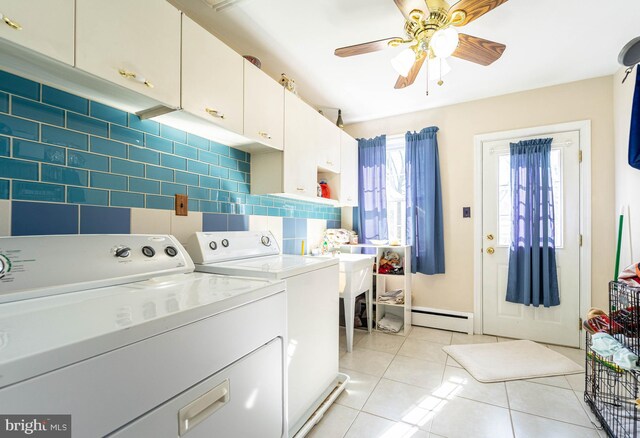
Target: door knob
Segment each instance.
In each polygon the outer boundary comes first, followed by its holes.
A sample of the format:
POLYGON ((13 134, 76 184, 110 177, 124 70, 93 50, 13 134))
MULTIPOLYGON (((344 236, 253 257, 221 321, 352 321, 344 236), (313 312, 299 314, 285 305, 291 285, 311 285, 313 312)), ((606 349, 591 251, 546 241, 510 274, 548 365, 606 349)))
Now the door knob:
POLYGON ((493 234, 489 234, 486 236, 488 240, 492 240, 494 239, 494 235, 493 234))
POLYGON ((495 254, 494 253, 495 251, 493 247, 488 247, 486 251, 489 255, 495 254))

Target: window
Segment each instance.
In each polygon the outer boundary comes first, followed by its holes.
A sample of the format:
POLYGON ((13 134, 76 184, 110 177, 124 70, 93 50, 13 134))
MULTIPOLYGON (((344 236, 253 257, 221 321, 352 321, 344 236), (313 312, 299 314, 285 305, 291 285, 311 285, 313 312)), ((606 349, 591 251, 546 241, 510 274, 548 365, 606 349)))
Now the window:
POLYGON ((404 135, 387 137, 386 164, 386 184, 387 206, 388 233, 389 241, 403 243, 405 242, 406 214, 405 181, 405 142, 404 135))
MULTIPOLYGON (((511 235, 512 227, 512 198, 510 180, 510 155, 507 153, 498 157, 498 236, 498 246, 510 246, 512 237, 511 235)), ((563 228, 564 224, 563 197, 563 163, 562 150, 558 148, 553 148, 550 154, 550 163, 554 202, 555 248, 563 248, 563 228)))

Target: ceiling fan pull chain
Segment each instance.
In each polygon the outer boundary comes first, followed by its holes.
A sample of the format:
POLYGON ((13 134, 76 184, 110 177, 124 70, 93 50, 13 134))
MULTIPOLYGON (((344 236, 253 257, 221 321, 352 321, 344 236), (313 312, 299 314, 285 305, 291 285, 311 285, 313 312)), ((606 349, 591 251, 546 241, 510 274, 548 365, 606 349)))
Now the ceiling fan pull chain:
POLYGON ((428 54, 426 56, 426 61, 425 59, 426 65, 425 73, 426 79, 426 91, 425 95, 428 96, 429 96, 429 66, 430 60, 428 54))

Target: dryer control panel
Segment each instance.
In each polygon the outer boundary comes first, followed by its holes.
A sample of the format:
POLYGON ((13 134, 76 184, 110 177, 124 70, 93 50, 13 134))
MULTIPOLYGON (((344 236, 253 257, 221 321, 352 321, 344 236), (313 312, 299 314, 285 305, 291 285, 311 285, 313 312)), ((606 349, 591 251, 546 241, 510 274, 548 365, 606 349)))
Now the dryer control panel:
POLYGON ((50 236, 0 237, 0 303, 30 298, 139 281, 162 275, 191 272, 195 269, 187 252, 173 236, 165 235, 61 235, 50 236))
POLYGON ((197 232, 190 237, 185 245, 187 250, 195 263, 203 264, 230 261, 256 257, 276 255, 280 254, 280 250, 277 242, 273 235, 270 231, 240 231, 238 232, 197 232))

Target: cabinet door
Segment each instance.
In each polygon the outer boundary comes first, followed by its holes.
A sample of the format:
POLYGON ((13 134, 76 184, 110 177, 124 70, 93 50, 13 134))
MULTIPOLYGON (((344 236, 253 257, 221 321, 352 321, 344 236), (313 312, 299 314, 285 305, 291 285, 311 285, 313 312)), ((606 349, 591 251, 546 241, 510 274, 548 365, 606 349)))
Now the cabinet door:
POLYGON ((180 102, 180 39, 181 13, 166 1, 148 0, 76 0, 76 67, 97 76, 155 99, 170 107, 178 107, 180 102))
POLYGON ((296 96, 289 92, 285 92, 285 123, 283 177, 284 192, 303 196, 317 197, 317 168, 314 153, 314 147, 317 134, 317 125, 315 117, 317 114, 314 109, 309 106, 296 96))
POLYGON ((70 65, 74 65, 74 0, 3 0, 0 4, 0 12, 4 19, 0 23, 0 37, 70 65))
POLYGON ((283 150, 284 138, 284 87, 270 77, 248 61, 244 60, 244 136, 279 150, 283 150))
POLYGON ((340 144, 341 152, 340 190, 340 202, 342 206, 358 206, 358 142, 345 132, 341 132, 341 140, 340 144))
POLYGON ((185 110, 193 114, 209 120, 238 134, 243 134, 243 58, 207 31, 187 17, 183 15, 182 68, 182 105, 185 110))
POLYGON ((336 173, 340 172, 340 136, 341 130, 335 125, 323 116, 316 113, 315 118, 318 125, 317 147, 317 165, 322 169, 327 171, 336 173))

